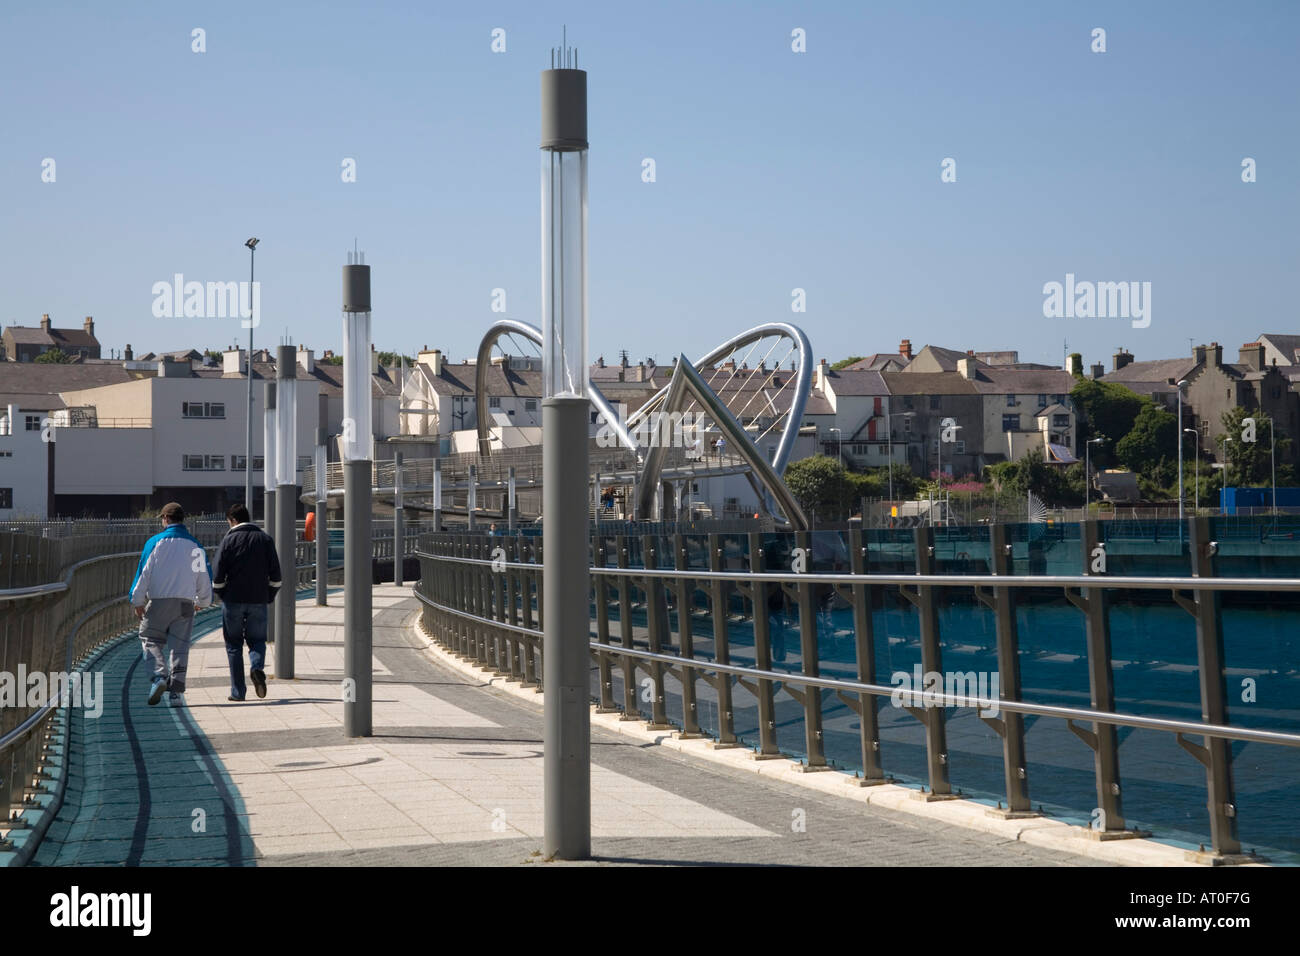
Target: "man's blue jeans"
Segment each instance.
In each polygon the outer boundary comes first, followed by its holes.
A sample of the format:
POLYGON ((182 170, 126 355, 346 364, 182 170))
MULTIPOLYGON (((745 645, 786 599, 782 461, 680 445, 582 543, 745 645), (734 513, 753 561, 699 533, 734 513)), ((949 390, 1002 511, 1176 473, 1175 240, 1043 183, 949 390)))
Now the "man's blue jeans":
POLYGON ((243 653, 245 643, 247 644, 250 670, 264 670, 267 627, 267 604, 225 602, 223 606, 223 636, 225 641, 231 678, 231 696, 243 700, 246 693, 243 653))

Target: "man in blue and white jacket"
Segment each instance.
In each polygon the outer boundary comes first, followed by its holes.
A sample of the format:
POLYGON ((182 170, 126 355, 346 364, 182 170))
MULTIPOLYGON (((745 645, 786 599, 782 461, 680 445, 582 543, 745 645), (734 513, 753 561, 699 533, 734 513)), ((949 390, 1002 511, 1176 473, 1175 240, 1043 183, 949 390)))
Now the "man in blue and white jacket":
POLYGON ((185 689, 185 678, 195 610, 213 604, 212 578, 205 551, 184 525, 185 514, 180 504, 171 501, 159 513, 165 530, 149 539, 144 547, 130 592, 130 600, 140 624, 140 637, 146 658, 152 658, 154 671, 148 703, 156 705, 165 691, 170 691, 170 704, 179 705, 185 689))

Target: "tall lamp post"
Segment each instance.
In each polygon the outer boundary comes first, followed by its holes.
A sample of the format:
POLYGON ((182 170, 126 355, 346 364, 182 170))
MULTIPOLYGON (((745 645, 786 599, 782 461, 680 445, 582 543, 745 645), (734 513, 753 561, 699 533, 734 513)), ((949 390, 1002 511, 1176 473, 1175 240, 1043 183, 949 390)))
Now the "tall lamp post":
POLYGON ((1272 512, 1276 523, 1277 510, 1276 495, 1276 476, 1275 453, 1275 424, 1274 419, 1270 416, 1268 420, 1270 428, 1270 453, 1272 496, 1272 512))
POLYGON ((296 350, 293 345, 283 344, 278 347, 276 389, 276 524, 275 537, 281 569, 282 586, 278 597, 275 652, 275 671, 277 679, 292 679, 294 675, 294 652, 297 572, 296 562, 297 446, 297 411, 296 350))
MULTIPOLYGON (((264 383, 264 460, 263 473, 264 495, 264 531, 273 538, 278 535, 275 492, 277 475, 276 462, 277 455, 276 426, 277 382, 273 380, 264 383)), ((277 594, 276 602, 267 611, 267 639, 271 644, 275 642, 280 598, 277 594)), ((282 590, 286 568, 282 567, 282 590)))
POLYGON ((1178 511, 1179 541, 1181 546, 1184 539, 1184 492, 1183 469, 1183 420, 1182 416, 1183 402, 1183 390, 1188 385, 1188 381, 1184 379, 1177 382, 1178 408, 1178 511))
POLYGON ((327 445, 328 397, 323 393, 318 396, 318 424, 316 432, 315 463, 315 484, 316 500, 315 504, 316 560, 316 604, 321 607, 327 605, 328 567, 328 553, 329 549, 327 499, 327 445))
POLYGON ((254 266, 255 250, 259 240, 251 237, 244 244, 250 251, 249 323, 249 343, 247 357, 247 393, 248 397, 245 465, 245 498, 244 502, 250 513, 250 520, 253 512, 252 487, 253 433, 254 398, 253 393, 253 330, 256 320, 254 313, 254 266))
POLYGON ((344 391, 343 445, 345 548, 344 621, 344 731, 346 738, 372 735, 372 545, 371 541, 372 443, 372 411, 370 362, 371 344, 371 301, 370 266, 363 264, 363 254, 349 254, 349 264, 343 267, 344 391))
POLYGON ((1223 514, 1226 500, 1226 489, 1228 484, 1229 472, 1229 465, 1226 448, 1227 444, 1233 441, 1232 436, 1225 435, 1221 443, 1222 447, 1222 459, 1220 465, 1222 472, 1220 499, 1220 510, 1223 514))
POLYGON ((843 463, 842 454, 842 432, 840 428, 836 427, 829 427, 827 431, 837 433, 838 437, 837 452, 837 459, 841 464, 843 463))
POLYGON ((1183 433, 1192 434, 1195 441, 1195 475, 1194 486, 1195 490, 1194 505, 1194 514, 1199 514, 1199 434, 1195 428, 1184 428, 1183 433))
POLYGON ((587 73, 576 68, 576 51, 561 49, 559 67, 541 72, 541 141, 543 400, 544 658, 544 855, 549 858, 582 859, 590 856, 591 833, 589 675, 589 551, 586 491, 589 470, 587 334, 587 73))
POLYGON ((1103 435, 1098 437, 1085 441, 1085 509, 1084 516, 1085 520, 1089 519, 1091 477, 1090 460, 1090 446, 1095 443, 1099 444, 1105 441, 1103 435))
POLYGON ((948 523, 947 508, 943 493, 942 448, 942 443, 955 441, 956 432, 964 427, 956 424, 953 418, 944 418, 940 424, 940 435, 937 444, 937 465, 939 492, 939 496, 944 515, 943 523, 946 527, 948 523))

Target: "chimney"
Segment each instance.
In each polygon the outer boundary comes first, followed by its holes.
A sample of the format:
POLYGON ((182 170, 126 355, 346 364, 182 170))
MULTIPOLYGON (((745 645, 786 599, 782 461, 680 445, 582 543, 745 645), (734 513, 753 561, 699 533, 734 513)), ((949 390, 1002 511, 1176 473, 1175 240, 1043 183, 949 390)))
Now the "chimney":
POLYGON ((824 390, 828 370, 827 361, 823 358, 818 361, 815 372, 814 387, 819 390, 824 390))
POLYGON ((430 373, 436 377, 441 376, 444 359, 443 353, 439 349, 429 350, 424 347, 417 356, 417 362, 424 365, 430 369, 430 373))
MULTIPOLYGON (((222 366, 223 374, 243 374, 245 370, 246 351, 238 348, 231 348, 222 352, 222 366)), ((128 344, 127 353, 128 360, 132 354, 128 344)))
POLYGON ((1105 372, 1103 363, 1098 362, 1091 365, 1091 378, 1095 380, 1100 379, 1104 376, 1105 372))
POLYGON ((1132 363, 1133 357, 1131 353, 1121 347, 1113 356, 1113 371, 1118 371, 1132 363))
POLYGON ((132 361, 134 356, 133 350, 131 344, 128 343, 123 354, 124 361, 132 361))
POLYGON ((1083 372, 1083 368, 1082 357, 1080 353, 1071 353, 1068 358, 1068 370, 1071 375, 1076 376, 1082 376, 1083 372))
POLYGON ((1261 343, 1256 342, 1243 344, 1239 350, 1239 363, 1245 365, 1254 370, 1263 370, 1265 366, 1264 356, 1266 347, 1261 343))
POLYGON ((83 323, 83 330, 89 335, 93 337, 94 335, 94 322, 92 316, 86 316, 83 323))
POLYGON ((314 371, 314 351, 306 348, 305 345, 300 345, 297 354, 297 364, 310 376, 314 371))
POLYGON ((626 350, 622 350, 620 357, 620 366, 625 369, 628 368, 629 363, 627 354, 626 350))
POLYGON ((909 361, 913 358, 912 349, 910 339, 902 339, 900 343, 898 351, 909 361))
POLYGON ((48 333, 51 326, 50 317, 48 313, 42 315, 42 318, 40 323, 40 327, 43 331, 48 333))
POLYGON ((1209 347, 1214 367, 1218 367, 1222 365, 1222 346, 1216 342, 1212 342, 1209 347))
POLYGON ((1206 346, 1202 344, 1194 347, 1193 350, 1193 357, 1198 365, 1204 365, 1206 361, 1206 346))
POLYGON ((956 364, 958 373, 965 379, 969 380, 973 378, 974 372, 972 364, 975 360, 969 356, 959 359, 956 364))
POLYGON ((372 375, 377 374, 379 369, 379 362, 377 352, 373 343, 372 344, 370 355, 370 371, 372 375))
POLYGON ((605 361, 602 354, 597 360, 597 368, 605 368, 605 361))

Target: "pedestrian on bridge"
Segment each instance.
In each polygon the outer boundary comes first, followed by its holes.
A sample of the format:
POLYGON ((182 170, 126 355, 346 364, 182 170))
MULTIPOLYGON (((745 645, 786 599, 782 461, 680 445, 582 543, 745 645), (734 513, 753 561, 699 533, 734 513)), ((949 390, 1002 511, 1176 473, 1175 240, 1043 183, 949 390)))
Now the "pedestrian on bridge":
MULTIPOLYGON (((267 687, 264 667, 266 647, 268 606, 275 598, 281 586, 281 569, 274 540, 251 522, 249 511, 244 504, 236 503, 226 512, 230 528, 217 550, 214 572, 214 587, 223 604, 223 632, 228 658, 231 681, 230 701, 244 701, 247 687, 244 674, 244 644, 248 647, 249 676, 259 699, 266 697, 267 687)), ((285 600, 294 599, 291 593, 285 600)))
POLYGON ((185 513, 180 503, 170 502, 164 506, 159 516, 165 530, 146 541, 129 594, 131 603, 140 625, 139 633, 146 659, 153 659, 154 671, 148 703, 156 706, 165 691, 170 691, 169 704, 180 706, 184 692, 190 640, 196 607, 205 607, 213 603, 212 575, 203 546, 187 530, 184 523, 185 513))

